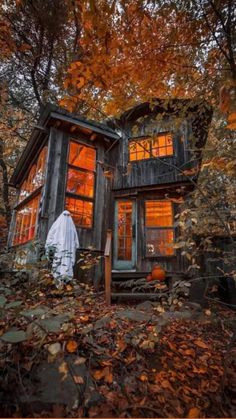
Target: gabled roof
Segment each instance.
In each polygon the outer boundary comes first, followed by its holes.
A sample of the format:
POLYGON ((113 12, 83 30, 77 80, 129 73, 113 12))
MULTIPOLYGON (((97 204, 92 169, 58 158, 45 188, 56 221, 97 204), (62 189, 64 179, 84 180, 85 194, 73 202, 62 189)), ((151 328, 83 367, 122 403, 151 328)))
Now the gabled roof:
POLYGON ((122 126, 130 123, 134 123, 141 117, 149 116, 158 114, 167 115, 181 116, 185 118, 188 117, 192 119, 192 126, 195 137, 195 147, 200 148, 206 144, 208 130, 211 120, 213 111, 211 106, 203 99, 176 99, 172 98, 168 99, 160 99, 156 98, 151 100, 150 102, 143 102, 124 112, 116 122, 122 126))
POLYGON ((102 136, 112 141, 117 141, 120 137, 115 130, 105 124, 96 122, 77 115, 51 104, 47 104, 44 108, 39 117, 38 123, 33 128, 33 130, 29 140, 18 162, 10 181, 14 186, 18 185, 33 159, 38 150, 45 140, 45 138, 48 133, 48 128, 52 126, 58 126, 57 124, 61 123, 65 127, 69 129, 72 126, 78 128, 78 130, 89 135, 94 133, 102 136))
POLYGON ((207 113, 212 112, 211 106, 203 99, 177 99, 172 98, 168 99, 162 99, 156 98, 147 102, 143 102, 129 109, 122 114, 119 119, 121 122, 125 122, 137 120, 141 116, 161 113, 163 114, 165 113, 177 115, 181 112, 185 116, 191 112, 197 113, 201 109, 207 113))
POLYGON ((111 142, 121 139, 119 127, 123 129, 127 123, 132 123, 142 116, 160 114, 181 115, 185 117, 191 115, 193 128, 195 139, 195 146, 199 148, 203 147, 206 141, 208 129, 212 116, 212 109, 205 101, 201 100, 179 99, 169 99, 165 100, 157 99, 151 101, 142 103, 128 110, 121 115, 119 119, 110 120, 105 123, 97 122, 69 112, 52 104, 47 104, 41 113, 37 125, 35 125, 29 140, 18 162, 10 182, 15 186, 20 183, 30 164, 34 158, 38 150, 45 141, 45 138, 48 134, 48 129, 52 126, 58 127, 60 124, 60 129, 65 129, 72 133, 79 132, 88 136, 95 134, 111 142))

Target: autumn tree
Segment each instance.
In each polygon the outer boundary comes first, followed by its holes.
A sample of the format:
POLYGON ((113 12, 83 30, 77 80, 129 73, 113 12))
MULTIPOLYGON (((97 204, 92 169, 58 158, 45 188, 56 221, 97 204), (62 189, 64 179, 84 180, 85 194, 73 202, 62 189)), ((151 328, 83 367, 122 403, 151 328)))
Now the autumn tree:
POLYGON ((232 54, 235 40, 235 20, 232 1, 215 2, 207 0, 185 1, 160 0, 156 1, 119 0, 115 1, 99 0, 95 1, 83 1, 81 8, 82 31, 80 41, 80 47, 84 52, 81 59, 71 64, 65 84, 69 94, 62 103, 67 105, 70 110, 75 109, 90 98, 91 108, 95 106, 111 116, 130 107, 135 103, 157 97, 197 97, 202 94, 215 105, 218 101, 219 88, 227 81, 235 78, 235 58, 232 54))
MULTIPOLYGON (((235 55, 236 19, 232 0, 182 0, 178 1, 164 0, 154 1, 122 0, 114 1, 99 0, 82 2, 81 14, 82 28, 80 46, 84 53, 81 59, 72 63, 64 84, 67 92, 61 103, 71 111, 80 111, 84 109, 91 115, 103 119, 105 115, 116 116, 137 103, 148 100, 155 103, 155 97, 168 98, 203 98, 212 105, 215 111, 207 145, 204 151, 204 158, 201 172, 198 177, 198 189, 191 194, 178 222, 182 227, 181 245, 177 244, 192 262, 192 267, 198 267, 196 258, 207 249, 212 250, 212 236, 217 235, 229 236, 230 241, 235 233, 235 148, 235 134, 226 128, 226 116, 219 111, 219 105, 225 114, 235 114, 236 86, 236 66, 235 55)), ((227 258, 233 258, 231 253, 227 258)))
POLYGON ((1 23, 0 34, 1 57, 2 61, 0 69, 0 88, 1 92, 0 109, 0 132, 1 152, 0 156, 1 196, 1 213, 9 227, 10 220, 11 194, 9 190, 9 178, 19 156, 29 137, 33 125, 36 121, 41 108, 46 102, 51 101, 55 103, 62 93, 61 84, 65 68, 69 65, 71 60, 79 56, 77 43, 80 35, 80 29, 79 15, 76 3, 72 1, 65 2, 56 0, 36 1, 25 0, 14 2, 7 0, 2 0, 0 6, 0 19, 1 23))

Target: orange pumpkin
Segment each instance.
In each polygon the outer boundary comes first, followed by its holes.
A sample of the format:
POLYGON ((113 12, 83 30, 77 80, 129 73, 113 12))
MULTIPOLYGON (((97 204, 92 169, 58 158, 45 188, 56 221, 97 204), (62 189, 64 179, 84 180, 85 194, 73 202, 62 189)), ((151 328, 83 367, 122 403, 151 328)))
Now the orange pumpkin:
POLYGON ((156 280, 163 281, 165 280, 166 276, 165 270, 159 265, 154 265, 153 269, 152 270, 151 277, 152 275, 152 280, 156 280))

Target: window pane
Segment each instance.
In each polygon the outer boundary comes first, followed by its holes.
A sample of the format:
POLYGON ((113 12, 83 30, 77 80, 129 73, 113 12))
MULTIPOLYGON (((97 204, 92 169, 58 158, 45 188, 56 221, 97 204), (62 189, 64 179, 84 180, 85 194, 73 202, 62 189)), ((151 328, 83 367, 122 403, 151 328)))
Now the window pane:
POLYGON ((171 134, 167 133, 168 134, 161 134, 156 136, 152 141, 152 154, 157 157, 161 156, 172 155, 173 155, 173 139, 171 134))
POLYGON ((133 205, 131 201, 118 201, 118 247, 117 251, 118 255, 118 260, 131 260, 132 256, 132 213, 133 205))
POLYGON ((44 147, 40 153, 37 161, 31 168, 29 172, 27 177, 23 183, 21 187, 19 198, 19 202, 23 201, 26 198, 33 192, 43 185, 45 178, 45 171, 47 152, 47 147, 44 147))
POLYGON ((149 256, 169 256, 174 254, 173 244, 174 240, 174 233, 173 229, 148 229, 150 228, 146 229, 146 255, 149 256))
POLYGON ((82 168, 89 170, 95 171, 96 151, 94 148, 88 147, 78 143, 72 141, 70 142, 69 159, 69 164, 82 168))
POLYGON ((145 204, 145 214, 146 226, 161 227, 165 227, 172 226, 173 224, 173 218, 172 203, 169 201, 146 201, 145 204))
POLYGON ((89 172, 85 172, 69 168, 68 172, 67 183, 67 192, 73 193, 74 194, 83 195, 89 197, 93 197, 94 195, 94 173, 89 172))
POLYGON ((173 155, 173 139, 170 133, 160 134, 155 136, 155 138, 151 137, 140 140, 130 141, 129 145, 129 149, 130 161, 141 160, 150 158, 155 157, 161 157, 169 155, 173 155))
POLYGON ((13 245, 21 244, 33 239, 35 236, 35 232, 37 223, 38 207, 39 207, 40 195, 38 195, 31 200, 25 205, 17 211, 16 216, 16 221, 14 237, 13 241, 13 245))
POLYGON ((143 140, 136 141, 132 141, 129 143, 129 147, 130 159, 132 161, 137 160, 141 160, 150 158, 150 139, 145 139, 143 140))
POLYGON ((93 223, 93 203, 91 202, 86 201, 74 198, 67 197, 66 199, 66 203, 65 207, 71 214, 74 221, 77 226, 86 227, 92 227, 93 223))
POLYGON ((34 183, 34 190, 43 185, 45 178, 45 170, 47 154, 47 147, 44 147, 41 152, 38 159, 36 171, 33 183, 34 183))

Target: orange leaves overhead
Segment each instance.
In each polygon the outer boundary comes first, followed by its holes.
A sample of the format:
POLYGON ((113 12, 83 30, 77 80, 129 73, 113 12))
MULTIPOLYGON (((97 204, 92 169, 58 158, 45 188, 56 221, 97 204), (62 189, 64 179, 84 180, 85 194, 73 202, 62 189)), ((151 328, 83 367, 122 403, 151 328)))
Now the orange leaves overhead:
POLYGON ((83 52, 81 60, 71 64, 65 85, 75 97, 79 92, 78 102, 99 95, 99 107, 105 112, 112 115, 133 105, 137 95, 141 101, 151 97, 162 97, 170 93, 174 95, 193 95, 187 92, 185 74, 194 81, 200 76, 195 67, 186 66, 186 61, 191 61, 191 47, 187 56, 188 46, 182 51, 183 38, 187 38, 190 45, 194 33, 188 24, 188 13, 183 12, 178 14, 174 11, 172 6, 167 4, 158 10, 141 7, 137 0, 119 3, 115 0, 110 4, 105 0, 101 0, 97 8, 97 2, 80 1, 80 15, 82 30, 79 42, 80 47, 83 52), (177 71, 181 71, 182 77, 176 78, 177 71), (181 46, 177 48, 173 47, 179 42, 181 46), (167 82, 172 79, 171 85, 167 82), (78 81, 78 77, 83 78, 78 81))

